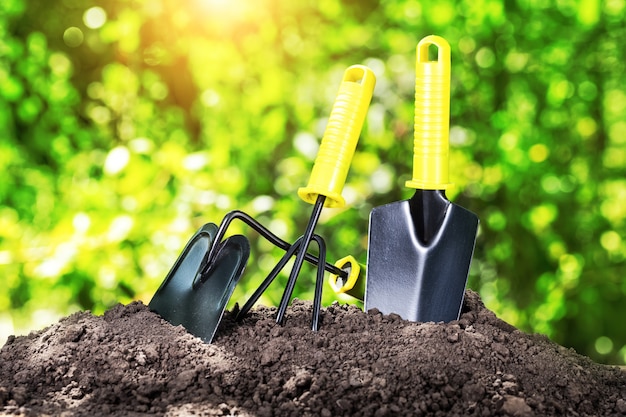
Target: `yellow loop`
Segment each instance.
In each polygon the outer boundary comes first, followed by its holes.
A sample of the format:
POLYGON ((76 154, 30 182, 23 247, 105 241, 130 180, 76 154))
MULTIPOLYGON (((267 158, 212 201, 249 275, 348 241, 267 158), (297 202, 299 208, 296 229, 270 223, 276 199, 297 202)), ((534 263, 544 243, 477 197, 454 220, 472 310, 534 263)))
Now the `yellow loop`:
POLYGON ((307 186, 299 189, 297 194, 305 201, 314 205, 319 195, 326 196, 325 207, 345 207, 345 201, 341 194, 371 99, 375 83, 375 74, 368 68, 361 65, 353 65, 346 70, 323 137, 320 146, 309 181, 307 186))
POLYGON ((329 277, 329 284, 336 294, 347 294, 362 301, 364 297, 364 287, 365 279, 359 279, 361 270, 361 266, 353 256, 348 256, 338 260, 335 264, 335 266, 347 272, 348 276, 346 280, 340 279, 336 274, 331 274, 329 277))
POLYGON ((442 37, 435 35, 430 35, 423 38, 418 44, 416 49, 417 55, 416 62, 419 64, 428 62, 447 63, 449 64, 451 60, 449 43, 442 37), (429 61, 429 50, 432 45, 437 46, 437 61, 429 61))
POLYGON ((405 183, 407 187, 419 189, 442 190, 450 187, 449 178, 449 130, 450 108, 450 46, 446 40, 438 36, 431 35, 422 39, 417 46, 415 96, 413 178, 405 183), (437 60, 433 61, 429 60, 428 53, 431 46, 437 46, 437 60))

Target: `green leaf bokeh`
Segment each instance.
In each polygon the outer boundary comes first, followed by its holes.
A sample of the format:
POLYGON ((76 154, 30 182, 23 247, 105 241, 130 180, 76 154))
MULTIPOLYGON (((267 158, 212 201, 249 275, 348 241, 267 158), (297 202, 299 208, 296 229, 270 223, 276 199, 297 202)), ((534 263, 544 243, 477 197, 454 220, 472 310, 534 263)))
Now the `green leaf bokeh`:
MULTIPOLYGON (((626 364, 626 336, 620 319, 626 316, 626 242, 626 110, 624 1, 570 0, 359 1, 215 0, 49 0, 44 7, 25 0, 4 0, 0 9, 0 272, 0 329, 2 336, 37 328, 71 312, 88 308, 98 314, 115 303, 139 299, 148 302, 193 231, 208 221, 218 223, 227 211, 237 208, 248 212, 289 242, 303 232, 311 208, 296 197, 296 188, 305 185, 343 71, 352 63, 370 65, 379 80, 344 192, 350 206, 344 210, 325 210, 317 232, 326 238, 331 261, 351 253, 365 263, 368 215, 372 207, 410 196, 403 184, 411 172, 415 45, 424 36, 436 32, 452 45, 451 174, 456 186, 449 197, 478 214, 482 220, 469 284, 499 316, 526 331, 539 332, 600 362, 626 364)), ((241 301, 255 289, 281 253, 239 225, 233 230, 250 236, 254 255, 233 299, 241 301)), ((313 268, 305 267, 296 289, 298 298, 312 298, 313 268)), ((277 304, 285 276, 262 299, 263 304, 277 304)), ((336 299, 326 286, 324 303, 336 299)))

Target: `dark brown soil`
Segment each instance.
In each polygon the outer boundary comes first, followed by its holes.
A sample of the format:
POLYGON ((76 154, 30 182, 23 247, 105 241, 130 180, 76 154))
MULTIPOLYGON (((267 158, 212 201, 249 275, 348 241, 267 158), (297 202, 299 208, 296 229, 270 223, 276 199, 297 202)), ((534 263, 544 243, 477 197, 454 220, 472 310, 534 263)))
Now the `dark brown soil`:
POLYGON ((316 333, 309 330, 311 303, 295 301, 282 328, 274 322, 275 308, 260 307, 240 324, 233 323, 231 312, 226 314, 215 342, 210 346, 160 318, 141 303, 115 307, 100 317, 86 312, 74 314, 45 329, 25 337, 10 337, 0 352, 0 411, 6 414, 83 416, 114 415, 214 416, 219 415, 261 416, 314 416, 471 415, 483 416, 498 415, 524 416, 541 415, 626 415, 626 371, 601 365, 549 341, 546 337, 521 333, 485 308, 476 293, 468 291, 461 320, 447 324, 413 323, 375 312, 365 313, 353 306, 333 305, 323 310, 322 328, 316 333))

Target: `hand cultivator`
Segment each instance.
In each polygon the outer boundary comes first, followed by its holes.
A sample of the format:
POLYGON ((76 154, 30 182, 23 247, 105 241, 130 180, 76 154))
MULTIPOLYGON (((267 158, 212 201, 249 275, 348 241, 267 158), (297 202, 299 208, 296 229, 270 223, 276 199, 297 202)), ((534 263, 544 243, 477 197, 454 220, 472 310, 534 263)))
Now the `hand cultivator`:
POLYGON ((328 271, 344 279, 349 279, 349 272, 327 263, 325 241, 314 232, 323 207, 341 207, 346 204, 341 194, 375 85, 375 76, 369 68, 362 66, 352 66, 346 70, 307 186, 298 191, 299 196, 306 202, 314 204, 312 215, 303 235, 292 244, 285 242, 250 216, 240 211, 234 211, 227 214, 219 227, 212 223, 205 224, 191 239, 150 302, 149 307, 174 325, 182 324, 188 331, 208 343, 212 341, 226 306, 245 268, 250 252, 248 240, 242 234, 223 239, 232 220, 239 219, 245 223, 274 245, 285 250, 285 254, 239 312, 238 317, 245 315, 295 254, 295 261, 279 306, 276 321, 281 325, 301 268, 304 261, 317 265, 317 271, 312 322, 312 330, 318 330, 324 271, 328 271), (315 241, 319 249, 319 258, 307 253, 310 241, 315 241))

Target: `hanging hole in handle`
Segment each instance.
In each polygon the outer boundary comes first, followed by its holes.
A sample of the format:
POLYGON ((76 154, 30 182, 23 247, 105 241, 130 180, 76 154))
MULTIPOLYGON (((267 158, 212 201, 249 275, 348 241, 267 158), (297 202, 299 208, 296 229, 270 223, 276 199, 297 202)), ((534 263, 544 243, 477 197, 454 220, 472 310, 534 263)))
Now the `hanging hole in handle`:
POLYGON ((432 44, 428 45, 427 44, 428 49, 427 60, 429 62, 434 62, 439 61, 439 49, 436 45, 432 44))
POLYGON ((375 81, 375 77, 373 71, 367 67, 363 65, 353 65, 346 70, 344 74, 343 81, 352 82, 360 85, 364 85, 373 84, 375 81))
POLYGON ((348 68, 344 75, 344 81, 354 82, 358 84, 363 84, 363 82, 365 77, 366 71, 360 66, 355 65, 348 68))
POLYGON ((418 43, 417 50, 417 62, 420 63, 437 62, 442 63, 450 60, 450 47, 448 43, 444 38, 435 35, 431 35, 424 38, 418 43))

